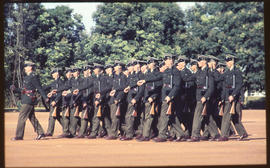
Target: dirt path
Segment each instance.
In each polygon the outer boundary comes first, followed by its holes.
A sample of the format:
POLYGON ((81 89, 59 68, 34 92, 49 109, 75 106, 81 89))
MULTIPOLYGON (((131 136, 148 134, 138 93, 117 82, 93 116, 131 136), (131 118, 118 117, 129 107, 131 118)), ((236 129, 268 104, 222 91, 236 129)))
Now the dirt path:
MULTIPOLYGON (((183 165, 224 165, 261 164, 266 164, 266 110, 245 110, 243 113, 243 123, 250 135, 250 141, 240 141, 233 140, 225 142, 197 142, 193 143, 185 142, 172 142, 156 143, 152 141, 146 142, 138 142, 135 140, 125 142, 118 140, 109 141, 102 139, 88 140, 90 139, 52 139, 57 137, 56 136, 61 134, 61 126, 56 122, 55 136, 48 140, 37 141, 33 140, 36 136, 33 128, 28 120, 26 124, 24 141, 12 141, 9 139, 15 135, 18 113, 5 113, 5 161, 6 167, 49 167, 90 166, 154 166, 183 165)), ((48 121, 48 113, 35 113, 46 132, 48 121)))

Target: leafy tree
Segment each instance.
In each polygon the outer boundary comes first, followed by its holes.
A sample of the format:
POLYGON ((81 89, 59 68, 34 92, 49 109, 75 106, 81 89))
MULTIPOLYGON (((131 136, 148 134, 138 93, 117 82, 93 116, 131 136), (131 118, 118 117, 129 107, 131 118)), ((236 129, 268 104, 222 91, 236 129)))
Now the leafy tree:
POLYGON ((51 9, 46 10, 40 3, 5 3, 5 9, 4 13, 5 17, 4 24, 4 41, 5 49, 4 65, 5 71, 6 97, 9 97, 9 92, 7 88, 13 83, 19 87, 22 85, 22 65, 25 60, 31 60, 37 64, 38 70, 40 73, 42 84, 48 84, 48 78, 51 65, 56 66, 69 66, 76 58, 74 55, 74 51, 76 47, 75 44, 81 41, 81 36, 84 26, 81 20, 81 16, 77 14, 72 14, 73 10, 65 6, 61 6, 51 9))
POLYGON ((96 12, 93 16, 96 26, 91 37, 93 45, 91 46, 93 53, 91 54, 106 60, 123 59, 129 59, 132 57, 139 58, 143 58, 151 55, 157 57, 161 57, 163 52, 171 52, 180 54, 181 49, 178 45, 184 42, 175 39, 175 34, 185 32, 184 15, 178 6, 174 3, 106 3, 99 6, 96 12), (98 37, 102 38, 102 41, 107 40, 104 44, 103 42, 98 43, 98 37))
POLYGON ((264 45, 263 38, 264 40, 263 7, 263 3, 259 2, 249 2, 241 3, 232 2, 228 3, 205 3, 202 5, 197 4, 195 7, 187 11, 186 18, 187 27, 186 42, 182 49, 182 53, 194 58, 196 54, 209 54, 217 56, 219 58, 223 59, 226 53, 230 53, 234 55, 238 58, 237 64, 243 69, 245 69, 244 74, 244 80, 246 89, 251 90, 263 90, 265 85, 264 82, 265 77, 264 68, 264 45))

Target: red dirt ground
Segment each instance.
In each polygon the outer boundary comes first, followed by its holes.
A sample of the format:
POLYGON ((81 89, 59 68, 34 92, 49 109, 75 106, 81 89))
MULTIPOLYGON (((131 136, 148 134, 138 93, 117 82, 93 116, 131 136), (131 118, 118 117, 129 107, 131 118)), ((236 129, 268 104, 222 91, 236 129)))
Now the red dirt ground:
MULTIPOLYGON (((38 141, 34 140, 36 134, 28 119, 26 125, 24 141, 11 141, 10 138, 14 137, 18 117, 18 113, 5 113, 5 163, 6 167, 59 167, 100 166, 156 166, 211 165, 229 165, 266 164, 266 110, 243 110, 243 123, 250 136, 250 141, 236 141, 235 139, 225 142, 210 142, 206 141, 193 143, 187 142, 172 142, 156 143, 152 141, 147 142, 127 141, 114 140, 110 141, 102 139, 96 139, 92 140, 86 139, 52 139, 61 134, 61 126, 56 122, 55 135, 47 140, 42 140, 38 141)), ((48 113, 35 112, 37 117, 43 127, 46 132, 48 121, 48 113)))

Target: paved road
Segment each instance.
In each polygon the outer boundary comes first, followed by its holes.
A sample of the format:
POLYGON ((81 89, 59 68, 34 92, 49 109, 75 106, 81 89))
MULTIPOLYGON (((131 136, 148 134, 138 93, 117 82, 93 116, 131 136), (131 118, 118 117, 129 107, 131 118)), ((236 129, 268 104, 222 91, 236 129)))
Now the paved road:
MULTIPOLYGON (((265 110, 245 110, 243 113, 243 123, 250 135, 250 140, 239 142, 233 139, 226 142, 197 142, 193 143, 185 142, 172 142, 156 143, 152 141, 146 142, 138 142, 134 140, 125 142, 118 140, 109 141, 102 139, 88 140, 90 139, 52 139, 61 134, 61 126, 57 123, 54 137, 47 140, 38 141, 32 140, 36 137, 32 125, 27 120, 24 140, 15 142, 10 140, 15 134, 18 113, 5 113, 5 163, 6 167, 50 167, 89 166, 153 166, 198 165, 232 165, 255 164, 266 164, 266 127, 265 110)), ((48 113, 38 113, 37 111, 36 115, 44 129, 47 130, 48 113)))

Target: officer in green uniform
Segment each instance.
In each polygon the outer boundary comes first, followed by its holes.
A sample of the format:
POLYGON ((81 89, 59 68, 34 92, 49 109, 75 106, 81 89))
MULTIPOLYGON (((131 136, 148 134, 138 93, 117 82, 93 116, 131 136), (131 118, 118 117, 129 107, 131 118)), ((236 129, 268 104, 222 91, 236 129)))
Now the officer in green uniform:
POLYGON ((235 67, 234 62, 235 64, 235 56, 228 54, 227 53, 225 61, 226 60, 227 69, 224 73, 224 80, 222 94, 222 100, 225 102, 224 111, 221 128, 221 137, 217 140, 220 141, 228 141, 229 134, 231 121, 233 122, 234 126, 240 137, 241 138, 237 139, 241 141, 248 137, 248 135, 242 123, 240 118, 239 111, 234 108, 240 103, 240 99, 241 91, 243 84, 243 80, 242 73, 239 69, 235 67), (231 111, 232 109, 234 112, 233 114, 231 111))
POLYGON ((52 68, 51 74, 54 79, 54 81, 50 84, 48 86, 44 87, 44 90, 50 89, 50 91, 47 95, 50 101, 50 109, 48 126, 47 133, 44 135, 48 136, 52 136, 54 132, 55 124, 55 120, 57 120, 61 125, 63 128, 63 119, 60 114, 60 113, 62 110, 62 104, 61 99, 58 99, 56 102, 56 97, 62 93, 57 92, 57 88, 58 90, 64 83, 60 77, 59 70, 58 68, 54 68, 53 70, 52 68))
POLYGON ((24 133, 25 127, 25 123, 27 119, 28 118, 33 126, 35 131, 38 135, 35 140, 39 140, 45 137, 44 131, 42 127, 37 119, 35 115, 34 105, 38 104, 37 103, 36 92, 36 88, 38 91, 45 100, 48 101, 47 97, 40 84, 40 82, 36 75, 34 73, 34 63, 30 61, 25 61, 24 71, 26 75, 23 79, 23 84, 22 88, 18 88, 16 89, 12 84, 11 89, 18 92, 21 92, 21 98, 22 106, 20 110, 16 131, 16 136, 10 140, 23 140, 24 133))

